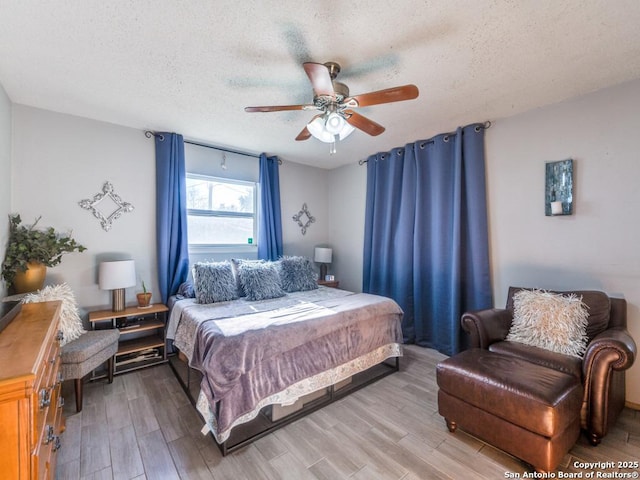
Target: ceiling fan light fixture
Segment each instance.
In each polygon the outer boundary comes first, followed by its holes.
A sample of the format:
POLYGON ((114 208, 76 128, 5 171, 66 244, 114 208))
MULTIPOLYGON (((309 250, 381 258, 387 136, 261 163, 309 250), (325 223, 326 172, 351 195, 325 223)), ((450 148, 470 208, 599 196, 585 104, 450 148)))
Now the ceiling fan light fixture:
POLYGON ((317 117, 307 124, 307 128, 311 135, 317 139, 325 143, 331 143, 335 141, 334 136, 326 130, 325 126, 325 122, 323 117, 317 117))
POLYGON ((343 140, 353 132, 355 128, 345 121, 345 119, 340 115, 334 112, 324 117, 317 117, 308 124, 307 123, 307 128, 313 137, 325 143, 333 143, 337 140, 343 140), (331 115, 338 117, 338 123, 330 123, 332 120, 331 115), (339 128, 333 128, 337 125, 339 128))
POLYGON ((354 127, 345 121, 344 120, 344 124, 342 128, 338 134, 340 140, 342 140, 349 136, 355 129, 355 127, 354 127))
POLYGON ((339 135, 343 128, 346 123, 345 119, 339 114, 334 112, 328 114, 325 123, 325 127, 328 132, 333 135, 339 135))

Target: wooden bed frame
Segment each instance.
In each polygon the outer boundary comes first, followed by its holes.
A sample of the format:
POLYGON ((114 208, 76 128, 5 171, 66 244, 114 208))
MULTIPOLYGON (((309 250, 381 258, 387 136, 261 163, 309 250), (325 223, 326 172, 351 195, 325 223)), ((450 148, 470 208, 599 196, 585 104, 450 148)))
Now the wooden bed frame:
MULTIPOLYGON (((217 444, 223 456, 235 451, 268 434, 348 395, 378 380, 399 370, 400 362, 400 357, 390 357, 390 358, 362 372, 353 375, 352 380, 349 384, 338 389, 333 386, 326 389, 326 393, 319 397, 306 403, 298 410, 275 421, 270 419, 265 413, 266 406, 256 418, 246 423, 234 427, 228 439, 221 444, 216 441, 212 433, 210 432, 211 437, 217 444)), ((203 375, 197 370, 189 367, 185 357, 179 353, 169 357, 169 363, 178 380, 193 406, 195 407, 200 390, 200 382, 203 375)))

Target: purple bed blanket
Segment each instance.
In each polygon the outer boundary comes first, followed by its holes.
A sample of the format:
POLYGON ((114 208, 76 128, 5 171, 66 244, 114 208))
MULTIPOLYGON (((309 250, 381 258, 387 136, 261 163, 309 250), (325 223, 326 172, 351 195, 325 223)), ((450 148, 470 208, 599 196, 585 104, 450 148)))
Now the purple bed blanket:
POLYGON ((225 432, 237 418, 253 410, 261 400, 311 376, 342 365, 386 345, 402 343, 401 320, 403 312, 394 300, 370 294, 353 294, 338 298, 315 302, 304 302, 284 308, 230 318, 205 321, 200 324, 194 347, 192 365, 203 373, 201 388, 217 418, 217 432, 225 432))

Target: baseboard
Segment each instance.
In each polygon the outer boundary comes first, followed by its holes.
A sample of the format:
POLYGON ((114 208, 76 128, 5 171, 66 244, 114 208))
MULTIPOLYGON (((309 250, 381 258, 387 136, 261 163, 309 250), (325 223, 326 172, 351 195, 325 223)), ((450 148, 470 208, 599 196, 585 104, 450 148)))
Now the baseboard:
POLYGON ((625 407, 635 410, 639 410, 640 412, 640 404, 626 401, 628 402, 625 402, 625 407))

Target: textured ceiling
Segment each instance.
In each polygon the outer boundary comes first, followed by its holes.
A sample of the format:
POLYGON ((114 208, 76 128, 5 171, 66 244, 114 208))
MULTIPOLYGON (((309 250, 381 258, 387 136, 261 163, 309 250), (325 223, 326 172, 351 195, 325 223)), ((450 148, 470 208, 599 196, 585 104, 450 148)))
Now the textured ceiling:
POLYGON ((189 139, 253 153, 266 152, 290 161, 328 168, 355 162, 372 154, 450 130, 460 125, 501 118, 640 77, 640 2, 636 0, 599 1, 587 0, 438 0, 264 1, 178 0, 95 1, 0 0, 0 82, 13 102, 143 129, 175 131, 189 139), (303 142, 293 140, 315 112, 244 113, 243 107, 250 105, 275 105, 312 102, 312 90, 301 64, 306 61, 341 63, 342 71, 338 78, 357 94, 414 82, 421 91, 417 100, 360 108, 358 112, 387 127, 377 138, 358 131, 337 145, 338 153, 330 156, 328 146, 313 138, 303 142))

